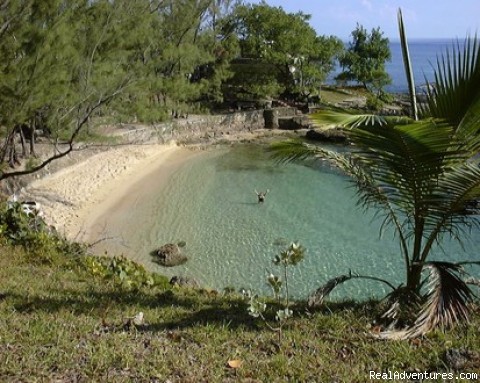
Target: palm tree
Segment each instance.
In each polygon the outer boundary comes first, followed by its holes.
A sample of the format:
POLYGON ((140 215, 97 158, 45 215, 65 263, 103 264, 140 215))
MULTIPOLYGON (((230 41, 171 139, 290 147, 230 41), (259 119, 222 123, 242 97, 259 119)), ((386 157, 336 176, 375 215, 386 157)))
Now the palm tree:
MULTIPOLYGON (((364 114, 357 115, 336 111, 323 111, 313 116, 313 121, 320 124, 334 124, 346 128, 353 149, 347 154, 338 154, 303 142, 282 142, 272 146, 273 155, 284 161, 292 161, 315 157, 328 158, 349 175, 358 192, 359 204, 366 208, 375 207, 384 217, 383 225, 393 225, 405 265, 406 279, 403 289, 411 295, 421 296, 422 274, 427 268, 434 283, 427 294, 423 311, 415 324, 416 329, 442 324, 448 325, 467 316, 466 303, 472 294, 469 289, 456 274, 460 271, 458 264, 427 262, 433 246, 441 243, 444 236, 449 236, 461 242, 469 230, 480 225, 480 170, 478 154, 480 150, 480 52, 477 38, 466 38, 464 45, 458 43, 437 60, 434 84, 427 84, 426 103, 419 107, 420 119, 405 117, 390 117, 364 114)), ((404 34, 403 22, 399 11, 400 33, 404 34)), ((402 41, 406 52, 406 39, 402 37, 402 41)), ((407 56, 406 68, 411 67, 407 56)), ((419 333, 411 330, 410 335, 419 333)))

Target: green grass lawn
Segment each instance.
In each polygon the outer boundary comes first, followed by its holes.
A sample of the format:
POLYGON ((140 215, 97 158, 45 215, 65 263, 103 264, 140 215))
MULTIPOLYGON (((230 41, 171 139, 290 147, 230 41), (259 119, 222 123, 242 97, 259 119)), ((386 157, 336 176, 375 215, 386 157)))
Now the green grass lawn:
POLYGON ((372 319, 380 312, 380 304, 375 302, 360 303, 348 302, 327 305, 319 311, 309 311, 301 302, 295 304, 293 318, 288 320, 281 340, 260 320, 248 316, 246 301, 238 294, 223 294, 212 291, 173 288, 159 280, 154 285, 132 288, 118 278, 107 278, 93 274, 84 257, 55 257, 46 263, 37 262, 22 249, 3 245, 0 249, 0 382, 365 382, 370 381, 369 371, 447 372, 480 372, 480 329, 479 308, 475 307, 471 324, 444 333, 436 331, 423 338, 410 341, 378 341, 368 335, 372 327, 372 319), (445 351, 453 348, 474 351, 472 359, 458 371, 453 370, 445 361, 445 351), (144 312, 145 323, 139 326, 131 325, 129 318, 144 312), (232 368, 227 365, 231 360, 240 361, 240 367, 232 368))

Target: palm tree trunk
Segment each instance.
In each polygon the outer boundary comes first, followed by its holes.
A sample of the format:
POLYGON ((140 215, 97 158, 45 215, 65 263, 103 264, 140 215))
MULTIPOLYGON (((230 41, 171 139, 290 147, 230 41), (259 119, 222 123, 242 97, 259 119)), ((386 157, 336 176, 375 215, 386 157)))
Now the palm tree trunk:
POLYGON ((421 263, 412 263, 409 268, 408 270, 407 279, 407 288, 408 290, 418 294, 420 289, 421 281, 421 276, 423 268, 423 264, 421 263))

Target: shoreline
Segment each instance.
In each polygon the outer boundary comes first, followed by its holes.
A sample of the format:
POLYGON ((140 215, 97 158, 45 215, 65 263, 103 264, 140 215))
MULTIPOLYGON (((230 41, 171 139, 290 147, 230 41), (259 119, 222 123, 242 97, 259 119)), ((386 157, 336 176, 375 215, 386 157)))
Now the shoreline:
POLYGON ((79 159, 29 182, 16 195, 20 199, 39 202, 46 223, 55 228, 58 233, 69 240, 79 242, 100 241, 104 233, 108 214, 114 209, 120 209, 134 205, 134 196, 136 191, 147 189, 153 183, 157 188, 161 188, 168 183, 170 176, 196 155, 202 154, 204 149, 218 145, 223 146, 246 142, 253 142, 263 138, 283 136, 285 132, 269 130, 258 130, 246 132, 240 132, 205 142, 184 143, 181 136, 164 144, 150 140, 137 143, 129 143, 108 147, 104 150, 88 149, 82 151, 79 159), (154 172, 156 177, 150 177, 154 172))
POLYGON ((80 240, 90 242, 102 241, 104 239, 109 237, 111 231, 115 231, 117 227, 128 227, 128 225, 120 218, 123 212, 135 207, 140 199, 147 198, 152 198, 152 193, 157 193, 167 186, 171 178, 176 172, 180 171, 184 165, 203 153, 203 151, 196 150, 186 147, 178 146, 172 149, 167 149, 159 158, 155 159, 148 165, 143 164, 133 176, 128 179, 128 183, 108 194, 108 199, 104 198, 94 211, 90 211, 88 215, 84 220, 85 224, 85 229, 80 240))
POLYGON ((170 175, 195 154, 200 152, 179 146, 174 142, 167 144, 153 144, 127 145, 112 148, 89 156, 78 163, 66 167, 56 172, 31 182, 19 192, 19 197, 24 200, 34 200, 40 203, 46 223, 54 227, 58 232, 69 240, 80 242, 90 240, 94 237, 96 221, 106 214, 117 204, 123 201, 131 188, 145 180, 153 171, 162 176, 158 177, 160 183, 166 184, 170 175))

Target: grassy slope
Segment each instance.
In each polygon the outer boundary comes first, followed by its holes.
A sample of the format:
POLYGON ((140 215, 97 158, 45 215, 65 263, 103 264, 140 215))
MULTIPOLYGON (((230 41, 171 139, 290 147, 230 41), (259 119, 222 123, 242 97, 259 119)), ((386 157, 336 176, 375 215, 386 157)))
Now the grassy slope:
POLYGON ((338 87, 332 87, 326 87, 322 88, 321 93, 321 99, 323 103, 328 104, 332 104, 341 103, 347 100, 351 100, 352 98, 361 97, 366 97, 368 94, 366 90, 359 88, 351 87, 347 89, 343 89, 338 87))
MULTIPOLYGON (((442 359, 446 349, 465 347, 475 351, 480 343, 480 322, 478 308, 471 326, 444 333, 436 332, 421 340, 394 342, 377 341, 367 336, 370 320, 379 309, 377 303, 332 305, 321 311, 310 313, 302 306, 295 308, 295 314, 284 333, 280 350, 277 344, 277 337, 260 322, 248 316, 245 303, 239 296, 221 296, 211 292, 154 287, 131 291, 115 282, 90 275, 80 259, 55 261, 55 265, 34 265, 22 250, 0 245, 0 366, 0 381, 117 382, 284 382, 358 382, 369 381, 368 370, 449 371, 442 359), (126 318, 144 311, 146 324, 138 329, 125 327, 126 318), (227 361, 239 358, 243 363, 239 369, 227 368, 227 361)), ((480 371, 473 361, 465 371, 480 371)))

